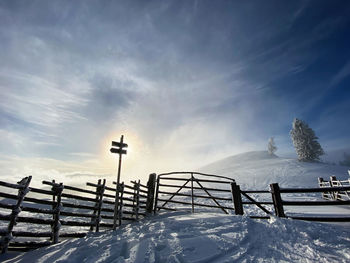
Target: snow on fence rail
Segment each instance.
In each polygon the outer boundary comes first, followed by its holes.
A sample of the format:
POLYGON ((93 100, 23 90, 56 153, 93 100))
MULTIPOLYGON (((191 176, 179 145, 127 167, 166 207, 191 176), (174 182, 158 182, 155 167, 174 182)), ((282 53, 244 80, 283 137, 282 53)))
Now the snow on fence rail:
MULTIPOLYGON (((85 237, 88 231, 94 231, 99 232, 100 228, 109 229, 115 229, 114 218, 116 218, 117 225, 121 225, 124 222, 137 220, 142 216, 146 216, 147 211, 152 213, 154 191, 149 191, 147 186, 141 184, 140 181, 128 185, 123 183, 118 186, 112 187, 106 186, 106 180, 98 180, 97 184, 88 182, 85 184, 91 189, 84 189, 55 182, 43 181, 43 185, 51 187, 49 190, 29 187, 32 177, 30 176, 23 179, 16 184, 0 181, 0 186, 7 189, 0 189, 0 195, 3 199, 0 202, 1 213, 0 214, 0 221, 8 222, 7 227, 0 228, 0 236, 2 236, 0 243, 0 248, 3 254, 8 250, 18 250, 23 251, 48 245, 58 243, 59 239, 66 238, 85 237), (33 225, 41 225, 40 232, 37 231, 38 227, 33 228, 33 225), (117 194, 119 197, 117 206, 115 206, 115 200, 117 194), (12 192, 17 190, 17 194, 12 192)), ((156 178, 152 174, 150 178, 156 178)))
MULTIPOLYGON (((330 181, 324 181, 324 179, 320 177, 319 179, 318 177, 319 186, 320 188, 335 187, 345 187, 350 186, 350 179, 346 180, 339 180, 334 176, 330 176, 330 181)), ((343 201, 350 200, 350 191, 334 191, 332 192, 324 192, 322 195, 323 198, 329 200, 341 200, 343 201)), ((350 176, 350 172, 349 170, 349 174, 350 176)))

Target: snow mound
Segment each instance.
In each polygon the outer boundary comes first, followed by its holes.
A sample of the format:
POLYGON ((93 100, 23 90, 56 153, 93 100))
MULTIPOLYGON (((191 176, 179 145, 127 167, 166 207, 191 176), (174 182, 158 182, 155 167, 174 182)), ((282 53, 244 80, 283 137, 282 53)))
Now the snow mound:
POLYGON ((8 260, 8 262, 107 262, 226 262, 349 262, 350 258, 348 251, 350 244, 349 232, 328 225, 289 220, 272 219, 264 221, 255 221, 247 217, 206 213, 202 214, 191 214, 175 212, 147 218, 140 223, 129 224, 113 232, 103 233, 91 233, 85 238, 66 241, 56 245, 22 254, 16 258, 8 260))
POLYGON ((203 167, 200 170, 201 172, 210 173, 226 176, 232 178, 245 189, 268 189, 269 184, 274 183, 278 183, 283 187, 318 187, 318 177, 322 177, 326 180, 328 180, 330 176, 335 175, 338 179, 343 180, 348 179, 347 167, 322 163, 316 163, 300 162, 295 159, 285 158, 281 158, 275 155, 269 155, 267 151, 255 151, 236 155, 218 161, 203 167))

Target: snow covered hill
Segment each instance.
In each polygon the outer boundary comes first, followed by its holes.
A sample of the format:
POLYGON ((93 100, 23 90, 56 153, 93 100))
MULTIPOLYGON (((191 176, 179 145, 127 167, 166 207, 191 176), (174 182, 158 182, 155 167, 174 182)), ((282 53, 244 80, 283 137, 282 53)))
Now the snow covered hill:
MULTIPOLYGON (((265 262, 350 262, 350 225, 308 222, 272 217, 268 220, 255 220, 245 216, 227 215, 219 213, 204 212, 192 214, 183 212, 164 212, 131 224, 125 225, 113 232, 91 233, 85 238, 64 241, 59 244, 15 256, 11 254, 0 256, 0 261, 7 262, 116 262, 265 262)), ((327 180, 331 174, 341 179, 348 179, 347 167, 337 166, 320 163, 301 163, 296 160, 271 156, 265 151, 245 153, 229 157, 199 169, 203 172, 228 176, 235 179, 242 189, 267 189, 270 183, 278 182, 284 187, 317 187, 317 177, 323 177, 327 180)), ((339 213, 350 215, 350 210, 343 206, 339 213)), ((306 211, 294 211, 304 212, 321 213, 308 207, 306 211)), ((318 194, 315 198, 321 198, 318 194)))
POLYGON ((283 187, 318 187, 318 177, 322 177, 327 181, 331 175, 335 175, 339 179, 344 180, 350 178, 347 171, 350 167, 320 163, 314 163, 300 162, 295 159, 280 158, 275 155, 271 156, 267 151, 254 151, 232 156, 205 166, 199 170, 203 172, 217 174, 227 176, 236 180, 237 184, 241 185, 243 189, 268 189, 269 184, 274 183, 278 183, 283 187))

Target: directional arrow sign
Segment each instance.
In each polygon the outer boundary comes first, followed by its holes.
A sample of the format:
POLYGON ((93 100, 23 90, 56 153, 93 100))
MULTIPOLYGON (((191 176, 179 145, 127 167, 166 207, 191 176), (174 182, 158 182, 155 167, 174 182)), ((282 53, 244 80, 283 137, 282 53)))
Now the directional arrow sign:
POLYGON ((112 146, 117 147, 123 148, 127 148, 129 146, 127 144, 114 141, 112 141, 112 146))
POLYGON ((111 148, 110 151, 110 152, 115 153, 121 154, 125 154, 128 152, 125 150, 115 148, 111 148))

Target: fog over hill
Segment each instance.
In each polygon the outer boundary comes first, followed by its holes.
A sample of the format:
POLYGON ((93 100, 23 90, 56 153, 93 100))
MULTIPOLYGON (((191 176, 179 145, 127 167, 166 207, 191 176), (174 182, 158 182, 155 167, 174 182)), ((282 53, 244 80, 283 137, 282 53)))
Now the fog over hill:
POLYGON ((252 151, 228 157, 205 166, 199 169, 201 172, 210 173, 227 176, 236 180, 236 182, 244 188, 265 189, 272 183, 278 183, 284 187, 318 187, 318 177, 322 177, 326 180, 328 180, 330 175, 334 175, 338 178, 344 180, 349 177, 347 171, 349 167, 328 164, 320 162, 300 162, 296 159, 279 157, 275 155, 271 155, 266 151, 252 151))

